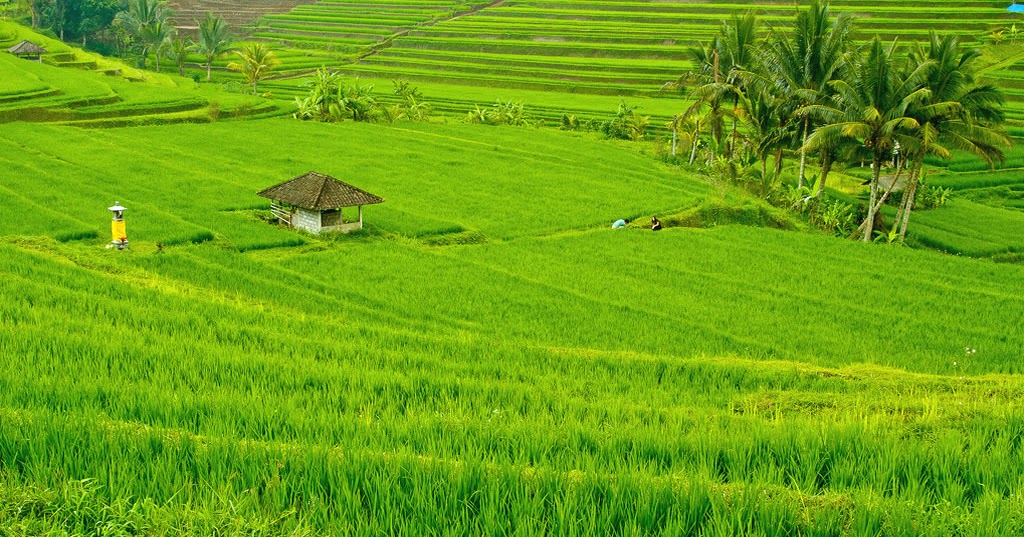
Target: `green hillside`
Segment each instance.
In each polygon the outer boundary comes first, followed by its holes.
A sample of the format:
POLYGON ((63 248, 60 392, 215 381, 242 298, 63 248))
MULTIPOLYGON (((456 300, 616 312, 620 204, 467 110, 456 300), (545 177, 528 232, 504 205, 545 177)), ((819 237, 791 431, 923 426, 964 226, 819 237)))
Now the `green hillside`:
POLYGON ((48 50, 41 62, 27 61, 6 53, 0 54, 0 118, 0 124, 15 121, 46 122, 87 127, 120 126, 160 123, 203 122, 224 118, 258 115, 280 115, 283 111, 279 103, 197 87, 193 80, 130 68, 121 62, 83 51, 8 22, 0 22, 0 49, 4 50, 24 39, 29 39, 48 50))
MULTIPOLYGON (((795 11, 792 4, 764 2, 690 2, 684 1, 522 0, 491 2, 425 2, 406 0, 390 2, 320 1, 295 7, 287 14, 264 15, 254 27, 252 36, 305 50, 326 49, 339 54, 334 60, 284 59, 287 69, 317 68, 316 60, 339 68, 348 74, 371 78, 400 78, 475 86, 637 96, 659 94, 663 85, 692 68, 687 49, 710 40, 734 13, 750 10, 757 12, 767 28, 786 29, 795 11)), ((907 44, 924 39, 929 31, 958 36, 965 43, 987 46, 1000 39, 1000 60, 1011 59, 992 73, 994 77, 1015 88, 1024 56, 1012 31, 1020 16, 1006 11, 1005 1, 932 0, 906 5, 838 0, 831 3, 834 12, 857 16, 854 38, 863 42, 877 35, 886 40, 898 39, 907 44)))

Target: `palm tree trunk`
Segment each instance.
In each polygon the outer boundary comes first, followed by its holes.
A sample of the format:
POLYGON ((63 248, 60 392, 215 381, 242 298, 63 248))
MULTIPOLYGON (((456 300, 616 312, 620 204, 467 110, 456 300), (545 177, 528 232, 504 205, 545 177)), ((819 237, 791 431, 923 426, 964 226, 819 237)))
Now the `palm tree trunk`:
POLYGON ((778 178, 781 176, 781 172, 783 164, 783 149, 781 146, 777 148, 775 156, 775 177, 778 178))
POLYGON ((916 155, 911 163, 909 180, 903 191, 900 204, 894 220, 897 227, 902 220, 907 206, 908 197, 912 184, 916 179, 919 170, 918 166, 919 162, 916 155))
POLYGON ((801 155, 798 180, 798 188, 802 189, 804 185, 806 160, 806 145, 808 136, 809 124, 809 117, 804 117, 803 136, 803 144, 801 148, 801 155))
POLYGON ((738 107, 738 96, 734 95, 734 102, 732 122, 732 130, 731 137, 729 143, 729 159, 735 158, 735 145, 737 134, 737 117, 736 110, 738 107))
POLYGON ((678 141, 677 128, 675 124, 673 124, 672 135, 671 155, 675 158, 677 151, 677 145, 678 141))
MULTIPOLYGON (((888 188, 877 202, 869 205, 869 212, 870 218, 865 220, 852 235, 851 238, 855 238, 860 232, 866 228, 873 230, 874 216, 884 204, 894 189, 903 170, 902 164, 897 170, 893 180, 888 188)), ((877 179, 872 179, 872 198, 873 200, 877 192, 877 179)), ((873 171, 873 177, 878 177, 876 176, 873 171)), ((868 238, 863 241, 869 242, 868 238)))
POLYGON ((904 242, 907 228, 916 195, 916 191, 922 175, 924 174, 923 167, 923 157, 922 162, 918 164, 916 173, 912 177, 908 192, 904 192, 904 200, 906 204, 902 217, 902 222, 900 222, 900 243, 904 242))
POLYGON ((868 208, 868 213, 865 220, 864 226, 863 242, 870 242, 872 234, 874 229, 875 205, 878 195, 878 186, 881 168, 881 155, 876 148, 873 160, 872 175, 870 186, 870 192, 868 208))
POLYGON ((700 134, 699 129, 694 133, 689 160, 689 165, 692 165, 695 159, 698 145, 699 144, 700 134))
POLYGON ((211 80, 212 58, 212 57, 208 59, 207 66, 207 77, 206 81, 208 82, 212 81, 211 80))
POLYGON ((831 154, 828 150, 824 150, 822 157, 821 170, 821 180, 815 197, 820 201, 822 198, 828 175, 829 175, 832 164, 831 154))

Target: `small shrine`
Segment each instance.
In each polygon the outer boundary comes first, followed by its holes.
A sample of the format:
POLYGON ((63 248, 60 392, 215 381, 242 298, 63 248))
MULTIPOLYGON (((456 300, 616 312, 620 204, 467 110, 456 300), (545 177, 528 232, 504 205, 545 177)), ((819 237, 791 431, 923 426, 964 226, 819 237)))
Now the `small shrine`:
POLYGON ((8 52, 20 58, 38 61, 41 62, 41 55, 47 53, 47 50, 27 40, 24 40, 8 49, 8 52))
POLYGON ((291 227, 314 233, 337 231, 345 233, 363 228, 363 215, 362 206, 383 203, 382 198, 327 175, 312 171, 259 192, 258 195, 273 200, 270 209, 277 220, 291 227))
POLYGON ((123 212, 127 209, 119 204, 121 203, 115 201, 115 204, 107 209, 112 212, 112 219, 111 228, 112 240, 108 247, 115 247, 120 250, 126 249, 128 242, 126 234, 126 229, 123 212))

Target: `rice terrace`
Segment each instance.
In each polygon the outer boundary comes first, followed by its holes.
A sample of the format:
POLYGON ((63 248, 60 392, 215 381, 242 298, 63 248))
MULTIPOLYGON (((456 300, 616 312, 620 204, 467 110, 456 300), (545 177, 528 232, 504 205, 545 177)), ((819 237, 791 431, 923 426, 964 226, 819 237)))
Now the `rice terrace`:
POLYGON ((0 0, 0 465, 0 536, 276 536, 362 535, 1024 536, 1024 30, 1024 9, 1007 0, 733 2, 665 0, 0 0))

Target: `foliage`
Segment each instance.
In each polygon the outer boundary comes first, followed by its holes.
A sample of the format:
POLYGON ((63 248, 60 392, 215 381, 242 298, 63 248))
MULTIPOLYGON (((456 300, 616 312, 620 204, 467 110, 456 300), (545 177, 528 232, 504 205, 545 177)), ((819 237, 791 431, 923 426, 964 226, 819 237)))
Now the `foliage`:
POLYGON ((468 123, 495 125, 528 126, 532 124, 530 117, 526 112, 523 103, 516 101, 510 100, 503 102, 499 100, 489 108, 483 109, 477 105, 474 109, 467 113, 465 120, 468 123))
POLYGON ((915 201, 918 206, 923 209, 934 209, 942 207, 952 196, 953 191, 952 188, 932 185, 922 182, 920 186, 920 190, 915 201))
POLYGON ((560 128, 563 130, 572 131, 579 130, 581 126, 580 120, 573 114, 562 114, 560 122, 560 128))
POLYGON ((854 209, 851 205, 840 200, 826 200, 813 207, 810 220, 824 230, 830 232, 839 237, 848 237, 854 230, 856 225, 855 220, 855 213, 854 209))
MULTIPOLYGON (((211 12, 206 12, 202 21, 198 21, 198 39, 196 43, 197 50, 203 55, 206 61, 207 74, 206 81, 211 81, 212 62, 218 57, 234 50, 232 43, 232 37, 226 22, 219 16, 214 16, 211 12)), ((138 1, 153 1, 151 0, 134 0, 138 1)))
MULTIPOLYGON (((452 534, 916 535, 1015 534, 1024 518, 1020 459, 1024 420, 1019 409, 1022 303, 1019 266, 845 243, 824 237, 733 225, 792 222, 761 202, 700 203, 709 188, 688 175, 672 173, 613 143, 588 143, 556 132, 419 124, 398 129, 350 122, 334 126, 277 120, 178 127, 87 130, 21 123, 5 124, 0 146, 0 182, 11 194, 0 222, 0 286, 8 298, 0 306, 0 520, 23 533, 321 535, 437 532, 439 519, 452 534), (380 234, 329 240, 302 237, 251 219, 256 177, 290 177, 296 168, 328 170, 389 198, 368 219, 380 234), (660 215, 677 209, 709 229, 605 230, 610 215, 660 215), (107 196, 128 200, 132 251, 104 251, 107 196), (288 154, 266 152, 288 139, 288 154)), ((922 215, 920 241, 951 239, 949 251, 977 255, 1020 247, 1020 219, 958 198, 922 215)), ((84 102, 117 96, 108 82, 61 70, 77 114, 118 111, 84 102)), ((735 181, 746 181, 760 154, 725 158, 726 138, 711 163, 735 181)), ((339 105, 353 91, 324 69, 341 120, 356 117, 339 105)), ((2 76, 0 83, 15 93, 33 90, 28 76, 2 76)), ((49 65, 17 70, 47 81, 49 65)))
POLYGON ((156 54, 156 69, 159 73, 160 64, 159 60, 162 50, 172 39, 174 31, 170 21, 173 14, 167 6, 166 0, 128 0, 127 10, 117 13, 117 21, 135 40, 140 46, 140 57, 141 67, 145 68, 148 55, 153 50, 156 54))
POLYGON ((174 62, 178 70, 179 76, 184 76, 184 65, 188 59, 189 55, 196 50, 196 45, 191 39, 179 36, 174 36, 168 47, 167 57, 174 62))
POLYGON ((403 118, 412 121, 428 121, 431 111, 431 107, 430 103, 426 102, 422 93, 416 86, 411 85, 408 81, 400 80, 393 80, 393 94, 401 99, 402 102, 396 106, 389 122, 393 122, 403 118))
POLYGON ((601 124, 601 131, 606 137, 636 141, 643 140, 650 125, 650 120, 649 116, 644 116, 638 113, 635 106, 629 106, 623 101, 621 101, 613 119, 612 119, 601 124))
POLYGON ((228 64, 227 68, 240 72, 252 86, 252 94, 257 94, 257 85, 259 81, 269 76, 280 63, 273 51, 264 43, 257 42, 243 45, 241 49, 236 51, 241 61, 228 64))
POLYGON ((381 108, 372 94, 373 85, 360 85, 357 80, 351 83, 347 82, 336 73, 325 68, 321 68, 307 85, 310 89, 309 94, 303 99, 296 98, 297 111, 293 116, 300 119, 311 119, 327 122, 335 122, 350 119, 356 121, 374 121, 382 115, 381 108))
POLYGON ((25 0, 31 14, 33 27, 48 27, 53 28, 61 40, 80 40, 83 47, 89 39, 95 37, 111 25, 116 15, 122 8, 122 2, 118 0, 25 0))

